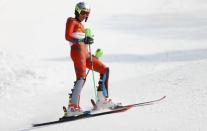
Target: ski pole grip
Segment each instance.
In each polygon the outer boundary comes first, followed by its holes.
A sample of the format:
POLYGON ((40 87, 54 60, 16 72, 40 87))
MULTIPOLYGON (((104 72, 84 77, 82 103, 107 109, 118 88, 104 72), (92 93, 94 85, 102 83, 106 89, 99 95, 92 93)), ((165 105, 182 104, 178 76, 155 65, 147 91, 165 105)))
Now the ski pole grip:
POLYGON ((85 31, 85 36, 88 37, 92 38, 93 36, 92 30, 90 28, 86 28, 85 31))
POLYGON ((99 59, 101 56, 102 58, 103 52, 100 48, 98 49, 97 49, 95 53, 95 57, 99 59))

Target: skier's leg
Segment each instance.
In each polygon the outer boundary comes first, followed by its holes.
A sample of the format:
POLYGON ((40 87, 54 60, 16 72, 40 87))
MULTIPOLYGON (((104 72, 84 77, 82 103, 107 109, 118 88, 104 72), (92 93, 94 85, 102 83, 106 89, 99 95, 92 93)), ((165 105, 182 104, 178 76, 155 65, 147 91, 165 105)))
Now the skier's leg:
POLYGON ((92 63, 93 61, 93 70, 100 73, 100 74, 104 74, 106 70, 106 66, 98 59, 96 57, 92 56, 92 62, 91 63, 91 58, 89 57, 87 57, 86 62, 87 69, 88 67, 91 71, 92 69, 92 63))
MULTIPOLYGON (((100 73, 100 78, 99 85, 97 91, 103 91, 103 95, 106 97, 108 97, 108 86, 109 72, 109 68, 107 67, 100 61, 95 57, 93 55, 92 59, 93 63, 93 70, 100 73)), ((92 63, 90 58, 89 57, 86 61, 86 64, 87 68, 91 69, 92 71, 92 63)))
POLYGON ((109 68, 107 67, 104 73, 105 74, 100 74, 100 79, 98 85, 99 83, 98 87, 98 91, 102 91, 104 96, 105 96, 107 99, 109 95, 108 92, 108 87, 109 73, 109 68))
POLYGON ((80 46, 72 46, 71 49, 71 57, 74 63, 74 65, 76 76, 76 81, 74 85, 74 88, 72 89, 72 93, 69 94, 69 101, 68 108, 70 112, 74 112, 78 110, 80 110, 80 108, 79 104, 81 91, 83 87, 86 75, 86 59, 84 51, 80 46))
POLYGON ((86 76, 86 51, 82 45, 75 45, 71 46, 71 57, 73 61, 76 75, 76 80, 79 80, 81 78, 85 78, 86 76))
MULTIPOLYGON (((109 72, 109 68, 107 67, 100 61, 94 57, 93 58, 93 63, 94 71, 99 72, 100 74, 100 79, 98 84, 99 84, 97 89, 97 93, 98 99, 96 102, 96 108, 98 109, 109 108, 113 108, 117 105, 113 103, 111 99, 108 99, 109 94, 108 93, 108 86, 109 72)), ((88 58, 86 64, 89 69, 93 68, 90 66, 92 66, 91 61, 90 62, 88 58)))
POLYGON ((79 104, 81 91, 83 87, 84 81, 85 81, 82 77, 81 79, 76 81, 74 85, 74 87, 71 91, 73 92, 70 94, 69 95, 69 107, 72 108, 76 109, 80 108, 79 104))

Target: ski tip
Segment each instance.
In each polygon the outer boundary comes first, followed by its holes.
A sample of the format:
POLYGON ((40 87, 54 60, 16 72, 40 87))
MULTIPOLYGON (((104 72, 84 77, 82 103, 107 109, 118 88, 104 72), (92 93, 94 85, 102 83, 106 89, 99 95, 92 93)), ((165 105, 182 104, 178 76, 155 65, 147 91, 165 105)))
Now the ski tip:
POLYGON ((166 96, 161 97, 160 99, 154 100, 156 101, 160 101, 166 98, 166 96))
POLYGON ((162 99, 165 99, 166 97, 167 96, 163 96, 162 99))
POLYGON ((165 96, 162 97, 156 101, 161 101, 165 99, 167 97, 165 96))

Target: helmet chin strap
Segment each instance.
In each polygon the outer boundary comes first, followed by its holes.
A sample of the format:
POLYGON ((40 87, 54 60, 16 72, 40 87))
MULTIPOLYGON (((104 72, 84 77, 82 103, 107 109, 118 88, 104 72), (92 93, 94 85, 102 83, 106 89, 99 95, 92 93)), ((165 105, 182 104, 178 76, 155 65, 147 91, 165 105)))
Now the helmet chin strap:
MULTIPOLYGON (((78 15, 75 15, 75 19, 76 19, 80 22, 81 22, 78 15)), ((85 22, 87 22, 88 18, 87 16, 85 19, 85 22)))
POLYGON ((87 22, 88 18, 87 16, 85 19, 85 22, 87 22))

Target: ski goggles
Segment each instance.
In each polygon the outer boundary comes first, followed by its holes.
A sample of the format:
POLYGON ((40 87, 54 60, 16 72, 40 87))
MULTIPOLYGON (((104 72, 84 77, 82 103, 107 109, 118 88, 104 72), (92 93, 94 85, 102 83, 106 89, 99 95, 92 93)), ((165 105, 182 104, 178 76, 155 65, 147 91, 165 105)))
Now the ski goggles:
POLYGON ((90 12, 82 10, 81 9, 80 15, 84 15, 89 16, 89 14, 90 12))

